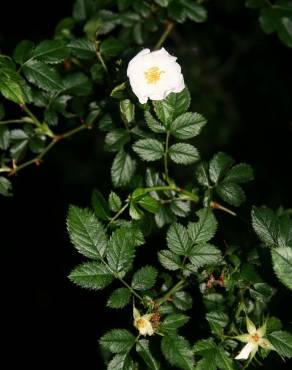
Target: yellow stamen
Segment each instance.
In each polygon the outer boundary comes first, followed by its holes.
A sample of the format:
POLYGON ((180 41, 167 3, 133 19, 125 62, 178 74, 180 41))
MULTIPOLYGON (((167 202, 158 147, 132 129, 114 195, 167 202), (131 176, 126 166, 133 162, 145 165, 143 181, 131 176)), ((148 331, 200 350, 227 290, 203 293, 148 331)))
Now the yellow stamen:
POLYGON ((163 73, 165 73, 165 71, 161 71, 158 67, 150 67, 144 72, 145 78, 148 84, 154 84, 158 82, 160 80, 162 72, 163 73))
POLYGON ((255 334, 251 336, 252 341, 255 343, 257 343, 259 341, 260 337, 256 332, 255 334))

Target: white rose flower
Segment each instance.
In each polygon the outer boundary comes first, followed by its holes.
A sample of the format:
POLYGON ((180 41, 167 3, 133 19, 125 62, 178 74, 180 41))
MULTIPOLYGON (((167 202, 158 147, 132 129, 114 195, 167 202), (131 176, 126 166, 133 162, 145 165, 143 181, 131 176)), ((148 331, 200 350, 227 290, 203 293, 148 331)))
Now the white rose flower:
POLYGON ((151 320, 152 314, 146 314, 142 316, 141 315, 139 311, 134 307, 133 308, 133 314, 134 320, 133 324, 138 330, 140 335, 147 336, 145 335, 150 335, 150 336, 154 334, 154 330, 152 324, 150 320, 151 320))
POLYGON ((258 350, 259 346, 265 349, 270 350, 274 350, 274 348, 267 338, 263 338, 266 332, 266 323, 261 327, 257 329, 251 320, 247 318, 246 322, 248 334, 244 334, 234 337, 242 342, 246 344, 235 358, 235 359, 239 360, 243 359, 244 360, 248 359, 251 355, 251 360, 258 350))
POLYGON ((129 63, 127 71, 127 75, 129 78, 131 87, 134 93, 138 98, 140 103, 143 104, 147 102, 148 98, 152 100, 162 100, 168 95, 173 92, 178 93, 182 91, 185 87, 183 75, 182 75, 180 66, 176 61, 177 57, 171 56, 163 47, 159 50, 151 52, 149 49, 144 49, 135 56, 129 63))

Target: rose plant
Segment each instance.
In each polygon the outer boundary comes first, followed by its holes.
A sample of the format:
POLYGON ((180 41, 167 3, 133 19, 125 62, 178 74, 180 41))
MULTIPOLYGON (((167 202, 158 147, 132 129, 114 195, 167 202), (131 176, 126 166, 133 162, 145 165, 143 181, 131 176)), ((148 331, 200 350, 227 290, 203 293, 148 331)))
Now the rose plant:
MULTIPOLYGON (((11 195, 11 178, 29 165, 40 165, 45 156, 58 142, 87 129, 104 133, 104 150, 114 154, 110 171, 112 187, 106 194, 93 190, 91 207, 85 209, 70 205, 67 221, 68 233, 73 246, 86 259, 69 274, 70 280, 81 287, 97 291, 107 288, 107 308, 126 322, 126 327, 111 328, 98 340, 107 369, 165 369, 170 368, 208 370, 249 368, 256 360, 265 365, 275 353, 284 359, 292 357, 292 334, 279 318, 274 316, 270 306, 271 298, 277 294, 277 288, 265 281, 260 268, 263 264, 262 251, 271 261, 271 268, 283 289, 292 289, 292 234, 291 211, 280 208, 275 211, 265 207, 252 207, 250 224, 242 221, 238 208, 247 198, 241 185, 254 179, 252 167, 245 163, 236 163, 232 157, 222 152, 215 153, 210 159, 202 159, 195 145, 207 121, 203 112, 192 112, 187 80, 176 58, 164 44, 175 25, 187 21, 206 22, 207 12, 201 1, 182 0, 124 1, 102 1, 76 0, 71 17, 63 19, 57 26, 53 40, 45 40, 36 45, 27 40, 18 43, 12 56, 0 55, 0 134, 1 162, 0 193, 5 196, 11 195), (246 232, 252 231, 257 242, 244 249, 242 240, 233 240, 231 245, 224 243, 224 227, 216 220, 221 212, 235 219, 246 232), (176 168, 191 165, 193 176, 188 183, 176 175, 176 168), (20 117, 10 116, 10 104, 17 104, 21 111, 20 117), (198 320, 198 310, 203 313, 198 320)), ((261 9, 260 23, 267 33, 276 31, 282 41, 291 47, 291 4, 287 1, 272 3, 263 1, 247 0, 247 6, 261 9)))

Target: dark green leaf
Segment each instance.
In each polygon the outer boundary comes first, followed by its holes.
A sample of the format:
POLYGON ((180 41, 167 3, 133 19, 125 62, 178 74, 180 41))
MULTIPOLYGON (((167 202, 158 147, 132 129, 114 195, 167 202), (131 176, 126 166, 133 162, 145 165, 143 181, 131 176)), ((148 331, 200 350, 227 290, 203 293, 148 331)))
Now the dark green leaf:
POLYGON ((73 55, 80 59, 94 59, 96 55, 96 52, 95 48, 94 43, 86 39, 72 39, 68 45, 73 55))
POLYGON ((30 60, 23 66, 23 70, 24 74, 28 81, 40 88, 46 91, 51 92, 57 92, 62 90, 63 86, 62 81, 59 74, 58 74, 57 70, 52 67, 50 67, 44 63, 36 60, 30 60))
POLYGON ((23 158, 28 146, 28 139, 23 139, 25 140, 17 140, 10 148, 10 153, 11 157, 17 161, 21 160, 23 158))
POLYGON ((33 42, 32 42, 28 40, 24 40, 17 44, 17 45, 14 51, 13 56, 14 59, 17 63, 22 64, 28 60, 31 57, 34 46, 33 42))
POLYGON ((162 7, 167 7, 169 3, 170 0, 154 0, 156 4, 157 4, 162 7))
POLYGON ((181 266, 181 261, 179 256, 172 252, 168 250, 161 250, 158 254, 158 258, 163 267, 169 270, 176 270, 180 268, 181 266))
POLYGON ((114 152, 118 151, 123 148, 125 144, 129 141, 130 137, 130 136, 127 130, 120 128, 108 132, 105 138, 105 150, 107 151, 114 152))
POLYGON ((189 107, 190 103, 190 96, 189 92, 186 87, 182 92, 178 93, 170 93, 165 99, 158 101, 153 101, 154 110, 158 118, 167 126, 174 119, 180 115, 186 112, 189 107))
POLYGON ((186 292, 182 291, 179 291, 175 293, 172 298, 173 298, 173 304, 179 309, 184 311, 192 308, 192 298, 190 294, 186 292))
POLYGON ((208 265, 217 264, 221 262, 222 258, 220 250, 214 246, 210 244, 200 244, 193 247, 190 253, 190 257, 189 257, 192 264, 197 268, 204 267, 202 266, 208 265))
POLYGON ((115 128, 115 126, 110 115, 108 114, 106 114, 100 119, 99 124, 99 129, 102 131, 106 131, 104 132, 110 131, 115 128))
POLYGON ((282 356, 290 358, 292 358, 292 334, 288 332, 284 331, 275 331, 267 336, 271 343, 275 348, 278 353, 282 356))
POLYGON ((80 21, 84 21, 87 17, 91 15, 92 7, 92 0, 75 0, 73 7, 73 16, 76 20, 80 21))
POLYGON ((260 240, 265 244, 269 246, 277 245, 278 233, 278 227, 276 219, 273 211, 267 208, 263 207, 258 208, 253 206, 252 213, 252 224, 255 231, 260 240))
POLYGON ((170 131, 172 135, 179 139, 189 139, 199 134, 202 128, 206 123, 206 121, 204 117, 197 113, 187 112, 177 117, 170 125, 170 131))
POLYGON ((219 369, 224 370, 233 370, 235 369, 235 365, 233 359, 228 356, 223 347, 218 347, 216 354, 215 360, 217 365, 219 369))
POLYGON ((108 245, 107 255, 107 259, 109 267, 115 274, 119 274, 121 276, 125 274, 131 268, 135 253, 135 246, 134 241, 131 234, 127 228, 123 227, 113 232, 108 245))
POLYGON ((17 104, 24 104, 24 95, 23 91, 21 87, 21 80, 18 74, 13 70, 12 69, 0 66, 0 93, 7 99, 17 104))
POLYGON ((216 193, 226 202, 231 205, 236 206, 240 206, 245 200, 245 195, 241 187, 238 185, 234 183, 227 183, 223 182, 225 183, 220 183, 216 188, 216 193))
POLYGON ((170 364, 184 370, 193 370, 194 366, 194 361, 193 354, 190 347, 189 342, 182 336, 175 335, 173 336, 164 336, 162 339, 161 346, 162 352, 165 357, 170 364))
POLYGON ((113 291, 109 298, 107 302, 107 305, 108 307, 117 309, 125 307, 130 301, 131 299, 131 293, 129 289, 127 288, 121 287, 123 288, 119 288, 113 291))
POLYGON ((154 285, 155 284, 158 272, 157 271, 154 267, 150 266, 145 266, 134 273, 132 280, 132 287, 136 290, 146 290, 151 289, 154 285))
POLYGON ((125 100, 120 101, 120 108, 121 116, 123 120, 126 124, 129 124, 133 122, 135 118, 135 106, 129 99, 125 99, 125 100))
POLYGON ((86 96, 90 94, 92 90, 93 85, 89 78, 83 73, 81 72, 75 72, 69 74, 63 78, 63 85, 64 83, 63 89, 66 93, 78 96, 86 96))
POLYGON ((160 122, 155 119, 149 111, 145 111, 144 114, 145 119, 148 126, 153 132, 158 133, 164 133, 166 132, 165 127, 160 122))
POLYGON ((91 200, 91 204, 96 216, 100 219, 104 221, 108 221, 110 217, 110 215, 108 205, 102 194, 97 190, 94 190, 92 194, 91 200))
POLYGON ((281 247, 277 248, 271 249, 273 268, 278 278, 285 286, 291 290, 292 290, 292 248, 286 247, 281 247))
POLYGON ((109 363, 107 367, 107 370, 133 370, 134 368, 134 363, 132 359, 127 352, 124 354, 116 354, 109 363))
POLYGON ((94 64, 90 69, 91 76, 93 80, 97 83, 101 84, 103 80, 104 74, 104 69, 101 64, 94 64))
POLYGON ((227 173, 224 179, 224 182, 243 183, 251 181, 254 179, 253 175, 253 171, 250 165, 244 163, 240 163, 232 167, 227 173))
POLYGON ((229 168, 233 165, 234 161, 231 157, 222 152, 218 152, 218 153, 214 155, 210 162, 209 173, 211 179, 213 183, 217 184, 225 175, 225 174, 229 168))
POLYGON ((206 21, 207 17, 207 13, 205 9, 202 5, 197 4, 191 0, 181 0, 179 1, 183 4, 186 16, 193 21, 198 23, 206 21))
POLYGON ((112 37, 105 40, 101 43, 100 50, 101 54, 105 56, 106 57, 114 57, 118 55, 123 51, 124 47, 122 43, 118 40, 112 37))
POLYGON ((113 329, 104 334, 100 339, 100 344, 105 348, 109 350, 113 353, 125 353, 130 351, 135 342, 135 337, 128 331, 124 329, 113 329))
POLYGON ((69 50, 67 47, 65 42, 61 40, 44 40, 39 44, 37 45, 32 54, 32 58, 37 59, 45 63, 59 63, 63 61, 67 58, 69 57, 69 50))
POLYGON ((141 356, 148 368, 152 370, 158 370, 160 369, 160 365, 157 361, 153 356, 150 351, 149 346, 149 341, 145 339, 141 339, 137 342, 136 347, 136 349, 137 353, 141 356))
POLYGON ((178 328, 182 327, 183 326, 189 321, 189 317, 183 314, 171 314, 167 316, 166 317, 160 325, 159 330, 166 334, 168 333, 176 332, 178 328))
POLYGON ((159 159, 162 158, 164 151, 162 143, 155 139, 141 139, 137 141, 133 144, 133 149, 141 158, 142 159, 146 161, 154 161, 159 159))
POLYGON ((188 224, 188 232, 190 237, 194 243, 198 244, 207 242, 212 239, 215 234, 217 227, 217 221, 211 209, 209 208, 204 208, 195 213, 199 218, 198 222, 188 224))
POLYGON ((96 262, 88 262, 78 266, 70 273, 69 277, 71 281, 80 286, 84 288, 95 290, 103 289, 113 281, 113 276, 108 268, 104 264, 96 262))
POLYGON ((114 212, 118 212, 121 208, 122 207, 122 203, 120 197, 114 192, 112 190, 109 196, 109 200, 108 201, 110 210, 114 212))
POLYGON ((0 176, 0 194, 4 196, 8 196, 12 195, 10 191, 11 191, 12 185, 10 181, 6 178, 2 176, 0 176))
POLYGON ((103 227, 98 221, 92 212, 87 209, 82 209, 75 206, 70 206, 67 221, 67 226, 69 234, 71 241, 78 251, 82 254, 89 258, 98 259, 103 257, 105 253, 107 245, 107 237, 103 227))
POLYGON ((179 143, 172 145, 169 149, 169 155, 170 157, 175 163, 182 164, 186 165, 191 164, 199 160, 200 157, 197 149, 193 146, 189 144, 185 143, 179 143))
POLYGON ((186 228, 182 225, 178 223, 173 223, 168 230, 167 235, 167 244, 169 249, 173 252, 179 255, 183 255, 187 256, 192 246, 192 243, 190 239, 186 228))
POLYGON ((191 207, 190 201, 186 201, 174 200, 171 204, 171 206, 170 207, 172 212, 177 216, 181 217, 185 217, 190 213, 191 207))
POLYGON ((10 141, 10 133, 8 128, 6 127, 8 126, 1 125, 0 128, 0 149, 4 150, 8 149, 10 141))
POLYGON ((206 162, 202 162, 197 166, 196 176, 198 183, 206 187, 210 187, 211 184, 210 184, 208 168, 208 164, 206 162))
POLYGON ((143 208, 149 212, 154 214, 158 212, 160 206, 156 199, 155 199, 149 195, 145 195, 142 199, 138 200, 138 204, 143 208))
POLYGON ((211 311, 206 314, 206 318, 210 326, 212 332, 213 332, 220 335, 221 332, 222 334, 223 328, 227 326, 229 320, 227 315, 223 312, 217 311, 211 311))
POLYGON ((129 154, 127 154, 122 148, 117 154, 113 162, 113 164, 111 170, 111 175, 113 183, 115 187, 125 186, 126 185, 131 181, 135 171, 136 167, 136 161, 131 158, 129 154))

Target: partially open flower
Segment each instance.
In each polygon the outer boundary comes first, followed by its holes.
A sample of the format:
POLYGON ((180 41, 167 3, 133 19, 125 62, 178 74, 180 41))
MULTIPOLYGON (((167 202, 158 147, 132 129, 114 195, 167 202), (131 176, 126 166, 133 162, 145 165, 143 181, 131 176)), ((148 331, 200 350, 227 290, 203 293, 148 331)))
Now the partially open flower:
POLYGON ((171 56, 163 47, 159 50, 151 52, 149 49, 144 49, 135 56, 129 63, 127 71, 131 86, 134 93, 142 104, 146 103, 148 99, 155 100, 162 100, 169 94, 173 92, 177 93, 182 91, 185 86, 183 77, 180 66, 176 61, 177 57, 171 56))
POLYGON ((150 336, 154 334, 154 330, 152 324, 150 320, 151 320, 152 314, 146 314, 142 316, 141 316, 139 311, 134 307, 133 308, 133 314, 134 320, 133 324, 138 330, 141 335, 146 336, 146 335, 150 335, 150 336))
POLYGON ((258 350, 259 346, 267 350, 273 350, 274 348, 272 344, 271 344, 267 338, 263 338, 266 332, 266 324, 257 329, 251 320, 247 318, 246 322, 248 334, 244 334, 234 337, 242 342, 246 344, 240 352, 235 358, 239 360, 242 359, 247 360, 251 354, 251 360, 258 350))

